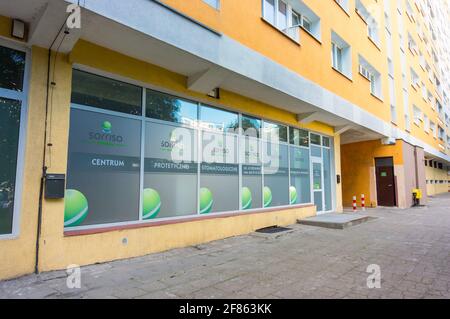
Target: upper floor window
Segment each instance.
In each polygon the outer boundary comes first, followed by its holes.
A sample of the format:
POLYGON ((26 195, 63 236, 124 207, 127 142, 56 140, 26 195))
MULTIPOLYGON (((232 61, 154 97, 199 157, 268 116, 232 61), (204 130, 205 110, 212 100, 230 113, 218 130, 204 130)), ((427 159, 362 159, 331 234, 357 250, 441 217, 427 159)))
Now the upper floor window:
POLYGON ((220 7, 220 0, 202 0, 211 6, 216 9, 219 9, 220 7))
POLYGON ((268 22, 276 27, 298 42, 299 40, 299 23, 300 15, 293 11, 291 7, 285 2, 281 0, 263 0, 263 18, 268 22))
POLYGON ((318 40, 321 38, 320 31, 320 19, 310 8, 305 5, 303 1, 294 1, 272 0, 263 0, 263 17, 266 21, 282 31, 297 42, 299 42, 300 38, 299 30, 302 28, 318 40))
POLYGON ((369 63, 361 56, 359 56, 359 73, 368 80, 369 80, 370 84, 370 90, 371 94, 379 98, 381 98, 381 74, 369 63))
POLYGON ((351 78, 352 74, 351 73, 351 50, 349 44, 346 42, 338 35, 334 32, 332 32, 331 43, 332 41, 332 64, 333 68, 346 76, 346 77, 351 78))
POLYGON ((335 1, 344 11, 348 12, 349 10, 349 0, 335 0, 335 1))
POLYGON ((368 37, 377 45, 379 45, 380 39, 379 40, 378 24, 374 17, 373 17, 360 0, 356 0, 356 11, 358 14, 363 20, 367 25, 368 33, 368 37))

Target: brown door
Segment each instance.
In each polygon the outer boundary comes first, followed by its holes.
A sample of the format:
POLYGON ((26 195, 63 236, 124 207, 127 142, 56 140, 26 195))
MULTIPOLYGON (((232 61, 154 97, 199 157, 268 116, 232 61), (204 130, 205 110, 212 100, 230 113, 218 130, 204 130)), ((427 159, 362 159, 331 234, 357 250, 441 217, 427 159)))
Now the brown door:
POLYGON ((376 170, 377 199, 377 201, 379 206, 396 206, 395 181, 394 173, 393 158, 389 156, 389 158, 375 158, 376 170))

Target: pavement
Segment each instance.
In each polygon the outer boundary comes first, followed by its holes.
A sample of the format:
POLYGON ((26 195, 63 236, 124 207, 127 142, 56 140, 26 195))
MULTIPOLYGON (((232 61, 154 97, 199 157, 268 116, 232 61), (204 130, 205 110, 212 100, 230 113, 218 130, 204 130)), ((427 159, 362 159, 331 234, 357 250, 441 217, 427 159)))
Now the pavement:
POLYGON ((289 226, 290 230, 285 232, 269 234, 254 233, 191 247, 183 248, 136 258, 83 267, 81 267, 81 288, 68 289, 65 270, 25 276, 14 280, 0 282, 0 298, 233 298, 237 299, 246 298, 450 298, 450 193, 430 199, 427 207, 404 209, 367 209, 364 214, 375 218, 364 223, 341 230, 296 224, 289 226), (374 283, 379 277, 381 288, 369 288, 368 283, 374 283))

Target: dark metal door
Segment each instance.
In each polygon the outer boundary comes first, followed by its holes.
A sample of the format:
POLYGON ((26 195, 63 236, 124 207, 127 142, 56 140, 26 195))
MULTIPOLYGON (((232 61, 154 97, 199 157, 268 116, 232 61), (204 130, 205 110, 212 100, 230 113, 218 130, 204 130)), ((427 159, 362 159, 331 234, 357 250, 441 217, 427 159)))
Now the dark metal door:
POLYGON ((395 182, 393 160, 392 158, 375 158, 376 166, 376 174, 377 196, 377 201, 379 206, 396 206, 396 196, 395 189, 396 191, 395 182))

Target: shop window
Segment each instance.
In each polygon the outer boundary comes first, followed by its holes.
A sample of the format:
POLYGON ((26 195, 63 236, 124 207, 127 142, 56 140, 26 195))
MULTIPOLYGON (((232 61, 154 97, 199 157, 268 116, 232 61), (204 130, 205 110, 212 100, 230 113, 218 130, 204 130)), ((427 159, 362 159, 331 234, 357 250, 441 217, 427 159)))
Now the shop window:
POLYGON ((199 193, 200 209, 200 214, 205 214, 217 212, 222 212, 235 211, 239 210, 239 168, 237 152, 237 136, 230 133, 219 133, 206 130, 202 132, 202 161, 200 171, 200 189, 199 193))
POLYGON ((260 208, 263 206, 262 173, 261 148, 261 140, 251 136, 241 136, 241 141, 240 146, 241 150, 242 174, 241 207, 244 210, 260 208))
POLYGON ((13 227, 14 205, 16 179, 17 159, 19 140, 19 132, 21 108, 21 102, 0 97, 0 185, 0 235, 12 233, 13 227))
POLYGON ((242 115, 241 124, 243 135, 257 138, 261 137, 261 135, 262 121, 259 119, 245 115, 242 115))
POLYGON ((211 107, 202 105, 200 111, 200 119, 199 126, 203 129, 211 130, 221 132, 226 132, 237 133, 237 129, 239 128, 239 118, 237 113, 227 111, 216 108, 211 107))
POLYGON ((309 147, 309 132, 301 129, 295 128, 290 127, 289 130, 290 144, 293 145, 298 146, 309 147))
POLYGON ((72 96, 71 101, 76 104, 104 109, 112 111, 135 115, 142 115, 142 88, 130 84, 77 70, 73 70, 72 85, 72 96))
POLYGON ((288 146, 284 144, 264 142, 263 147, 264 173, 264 184, 263 195, 264 207, 272 207, 289 205, 289 177, 288 154, 288 146))
POLYGON ((23 91, 23 86, 25 63, 25 53, 23 52, 0 46, 0 88, 17 91, 23 91))
POLYGON ((0 46, 0 156, 0 236, 15 233, 14 220, 16 193, 17 166, 18 157, 21 119, 24 85, 25 61, 25 53, 20 51, 0 46), (12 95, 17 96, 13 99, 9 98, 12 95), (12 94, 11 95, 11 91, 16 91, 12 94))
POLYGON ((287 137, 288 133, 287 127, 283 125, 278 124, 266 121, 264 121, 263 126, 263 132, 262 130, 263 136, 262 134, 263 139, 272 141, 273 142, 286 142, 288 141, 287 137))
POLYGON ((196 126, 198 114, 198 104, 169 95, 151 90, 146 90, 146 116, 154 119, 183 124, 188 125, 193 127, 196 126))
POLYGON ((197 131, 194 129, 170 124, 156 123, 148 121, 146 124, 145 135, 145 162, 144 166, 145 172, 141 215, 143 220, 155 219, 173 217, 197 214, 198 165, 197 156, 197 131))
MULTIPOLYGON (((135 223, 149 220, 168 219, 214 213, 243 211, 265 207, 277 207, 293 204, 317 202, 318 210, 331 210, 331 139, 308 131, 279 124, 186 100, 152 90, 147 90, 143 98, 141 88, 74 70, 73 90, 69 136, 69 146, 64 224, 66 228, 111 224, 135 223), (91 83, 88 87, 81 80, 82 76, 91 83), (315 185, 311 185, 311 175, 314 171, 315 185), (145 114, 139 113, 142 108, 145 99, 145 114), (116 92, 107 92, 117 85, 116 92), (101 89, 95 90, 97 80, 101 89)), ((0 199, 4 204, 6 197, 2 191, 0 199)))
POLYGON ((321 137, 320 135, 311 133, 311 144, 320 145, 321 145, 321 137))
POLYGON ((125 117, 110 115, 79 109, 72 107, 70 117, 69 146, 64 224, 67 227, 103 224, 130 221, 135 221, 139 219, 139 196, 141 133, 141 121, 125 117))
POLYGON ((290 195, 290 204, 311 203, 311 193, 310 170, 310 162, 309 149, 300 147, 290 146, 290 174, 291 178, 290 195))

